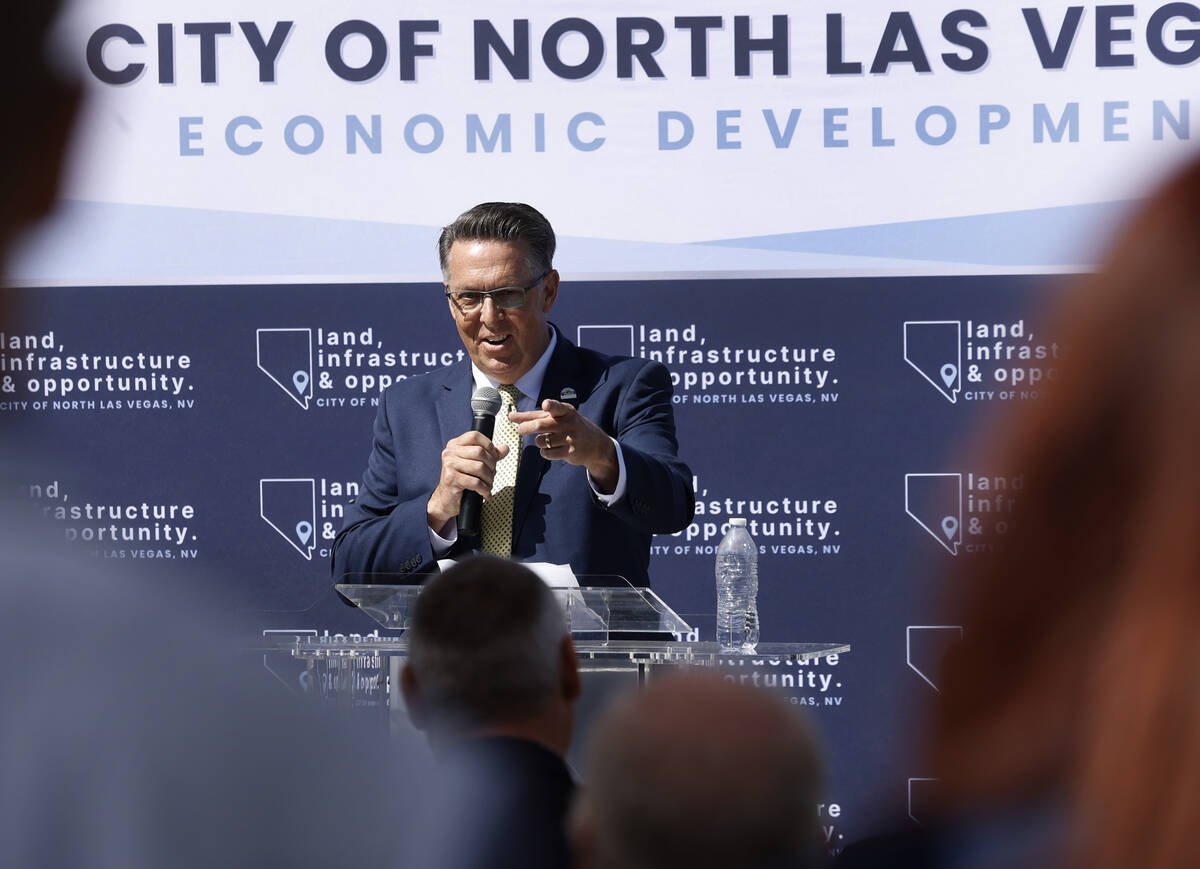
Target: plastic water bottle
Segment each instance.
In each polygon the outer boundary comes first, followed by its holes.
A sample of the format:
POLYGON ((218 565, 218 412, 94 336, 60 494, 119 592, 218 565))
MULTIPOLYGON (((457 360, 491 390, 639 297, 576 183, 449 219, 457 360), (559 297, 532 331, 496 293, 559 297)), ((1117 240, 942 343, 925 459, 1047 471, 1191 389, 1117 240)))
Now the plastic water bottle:
POLYGON ((717 639, 723 652, 754 653, 759 637, 759 629, 756 597, 758 588, 757 567, 757 546, 746 529, 746 519, 732 517, 729 529, 718 546, 716 559, 717 639))

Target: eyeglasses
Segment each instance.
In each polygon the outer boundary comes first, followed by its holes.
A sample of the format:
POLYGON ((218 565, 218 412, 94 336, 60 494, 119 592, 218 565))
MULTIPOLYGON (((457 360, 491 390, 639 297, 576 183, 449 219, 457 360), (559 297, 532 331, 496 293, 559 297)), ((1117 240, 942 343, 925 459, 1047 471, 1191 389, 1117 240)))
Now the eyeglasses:
POLYGON ((467 315, 478 313, 482 309, 485 298, 491 298, 496 308, 507 310, 521 308, 525 303, 527 293, 538 285, 551 271, 547 270, 525 287, 503 287, 490 291, 448 291, 444 294, 450 299, 462 314, 467 315))

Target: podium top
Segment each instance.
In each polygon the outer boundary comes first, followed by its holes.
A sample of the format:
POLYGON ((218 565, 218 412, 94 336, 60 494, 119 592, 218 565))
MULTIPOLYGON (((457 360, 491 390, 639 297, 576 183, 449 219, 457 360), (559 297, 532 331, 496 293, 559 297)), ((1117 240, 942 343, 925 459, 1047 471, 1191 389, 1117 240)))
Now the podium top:
MULTIPOLYGON (((649 588, 626 585, 622 588, 603 581, 601 584, 552 589, 564 612, 570 631, 573 635, 651 634, 684 634, 692 628, 649 588)), ((338 584, 335 589, 386 629, 403 630, 409 626, 412 608, 423 587, 418 585, 338 584)), ((607 582, 614 577, 602 577, 607 582)), ((590 577, 580 577, 586 582, 590 577)))

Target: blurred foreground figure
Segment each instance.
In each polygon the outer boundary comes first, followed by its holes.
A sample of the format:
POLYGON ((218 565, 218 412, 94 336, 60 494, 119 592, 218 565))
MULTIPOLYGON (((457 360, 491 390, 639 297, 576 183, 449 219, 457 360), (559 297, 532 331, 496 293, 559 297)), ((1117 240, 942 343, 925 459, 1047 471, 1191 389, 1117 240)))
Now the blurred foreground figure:
POLYGON ((173 587, 168 595, 153 584, 176 577, 116 574, 54 552, 55 542, 41 537, 6 506, 0 512, 0 654, 7 663, 0 685, 0 866, 121 869, 264 867, 392 866, 404 836, 401 822, 416 799, 400 786, 421 773, 326 708, 286 696, 263 676, 261 658, 237 653, 206 603, 173 587))
POLYGON ((822 776, 816 743, 804 720, 775 695, 706 675, 668 677, 616 704, 597 726, 589 760, 586 788, 572 814, 571 835, 578 867, 585 869, 709 869, 800 869, 823 865, 823 841, 817 812, 822 776))
POLYGON ((402 687, 409 715, 416 727, 425 730, 439 762, 439 779, 430 797, 429 822, 424 827, 429 848, 414 856, 412 864, 426 867, 537 869, 568 866, 565 819, 575 783, 563 758, 570 742, 580 684, 576 659, 563 612, 549 587, 525 566, 499 558, 482 556, 463 561, 431 580, 418 598, 409 632, 409 659, 402 673, 402 687))
POLYGON ((948 800, 1046 801, 1066 824, 1065 850, 1074 866, 1162 868, 1200 863, 1200 516, 1200 164, 1194 164, 1153 197, 1122 235, 1099 274, 1083 281, 1073 305, 1063 312, 1058 332, 1069 353, 1057 383, 1013 421, 1003 451, 1003 467, 1026 478, 1009 539, 994 558, 974 562, 962 582, 964 642, 946 662, 935 758, 948 800))
POLYGON ((1066 346, 1066 361, 1039 401, 1025 405, 1005 423, 996 448, 995 473, 1025 476, 1008 535, 995 540, 998 552, 962 563, 954 581, 964 638, 943 663, 940 712, 932 738, 932 764, 940 783, 938 815, 927 819, 936 830, 883 858, 886 848, 854 866, 1060 866, 1114 869, 1194 866, 1200 863, 1200 249, 1200 164, 1194 164, 1151 197, 1122 233, 1099 274, 1083 278, 1050 331, 1066 346))
POLYGON ((8 129, 0 138, 0 190, 4 191, 0 215, 0 275, 15 238, 20 232, 50 212, 56 200, 62 165, 80 102, 80 90, 77 84, 67 81, 55 72, 47 57, 47 45, 60 5, 56 0, 40 0, 32 3, 7 3, 4 12, 6 31, 12 36, 0 56, 0 75, 5 85, 0 95, 4 118, 19 119, 19 125, 8 129))
MULTIPOLYGON (((0 866, 113 869, 370 866, 392 865, 397 818, 404 814, 395 782, 414 775, 342 722, 294 702, 262 677, 261 661, 232 649, 228 626, 212 607, 163 569, 145 573, 76 556, 34 516, 22 494, 31 479, 47 479, 11 430, 0 432, 0 657, 6 669, 0 683, 0 866)), ((78 89, 53 74, 43 52, 58 5, 50 0, 5 4, 5 24, 11 37, 0 57, 2 116, 20 122, 0 137, 0 272, 17 233, 48 212, 55 201, 59 171, 78 101, 78 89)), ((0 293, 0 329, 15 331, 12 314, 0 293)), ((70 459, 54 457, 58 470, 70 459)))

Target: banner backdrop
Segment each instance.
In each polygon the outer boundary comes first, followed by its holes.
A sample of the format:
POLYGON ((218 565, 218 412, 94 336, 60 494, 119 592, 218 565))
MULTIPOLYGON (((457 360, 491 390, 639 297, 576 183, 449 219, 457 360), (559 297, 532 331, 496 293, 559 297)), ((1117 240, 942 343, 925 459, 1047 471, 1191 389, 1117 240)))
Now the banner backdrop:
POLYGON ((732 676, 779 687, 812 711, 830 747, 833 789, 820 811, 832 849, 861 833, 872 800, 891 801, 918 818, 927 777, 902 748, 936 693, 936 658, 962 631, 940 617, 931 579, 955 559, 980 557, 982 530, 1010 531, 1006 512, 1022 482, 967 463, 967 446, 1011 409, 1039 398, 1063 350, 1041 320, 1066 273, 1086 267, 1130 201, 1187 154, 1192 126, 1189 69, 1200 54, 1200 9, 1190 3, 912 5, 901 11, 861 2, 803 7, 698 0, 685 10, 659 3, 492 3, 474 13, 432 3, 256 4, 250 21, 243 4, 104 0, 74 8, 59 34, 65 66, 86 80, 91 97, 60 214, 26 244, 15 265, 25 317, 19 333, 0 335, 0 412, 35 435, 57 470, 28 481, 33 505, 97 559, 163 560, 170 582, 206 582, 264 629, 368 633, 374 626, 331 593, 327 555, 346 503, 358 490, 381 388, 463 357, 441 290, 434 245, 440 226, 479 200, 520 199, 541 208, 559 231, 562 290, 551 319, 581 346, 661 360, 672 371, 681 452, 696 473, 697 517, 686 531, 654 540, 653 586, 711 640, 714 549, 730 516, 745 516, 759 548, 764 641, 848 640, 851 654, 804 665, 749 659, 732 676))

